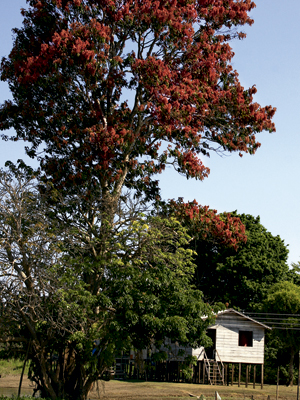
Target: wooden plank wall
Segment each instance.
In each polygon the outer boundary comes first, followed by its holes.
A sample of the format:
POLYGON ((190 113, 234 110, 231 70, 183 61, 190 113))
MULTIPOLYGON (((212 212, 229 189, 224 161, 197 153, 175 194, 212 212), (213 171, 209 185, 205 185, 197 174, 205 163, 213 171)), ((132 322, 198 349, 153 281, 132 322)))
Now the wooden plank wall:
POLYGON ((264 363, 264 328, 257 324, 238 315, 233 318, 233 315, 227 315, 226 314, 218 316, 215 326, 209 328, 217 328, 216 337, 216 348, 222 361, 222 362, 237 363, 262 364, 264 363), (253 347, 247 347, 239 346, 239 330, 246 331, 253 331, 253 347))

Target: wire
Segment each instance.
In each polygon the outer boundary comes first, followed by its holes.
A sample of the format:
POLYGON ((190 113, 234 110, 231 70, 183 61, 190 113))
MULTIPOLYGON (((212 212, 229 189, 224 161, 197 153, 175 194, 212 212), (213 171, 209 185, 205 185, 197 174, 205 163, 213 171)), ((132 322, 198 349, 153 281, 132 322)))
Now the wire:
POLYGON ((258 314, 261 315, 268 315, 285 316, 296 316, 300 317, 300 314, 288 314, 272 313, 267 312, 261 313, 263 312, 242 312, 243 314, 248 315, 255 315, 253 314, 258 315, 258 314))
POLYGON ((271 317, 270 318, 266 317, 265 318, 263 317, 254 318, 257 320, 262 320, 260 319, 267 320, 277 320, 281 321, 284 320, 288 320, 290 318, 297 321, 300 321, 300 318, 294 317, 283 317, 279 318, 271 317))
POLYGON ((268 326, 271 325, 272 329, 289 330, 300 330, 299 325, 300 327, 300 314, 285 314, 273 313, 251 312, 243 312, 244 315, 254 319, 258 322, 262 323, 268 326), (288 321, 289 318, 293 319, 295 321, 288 321), (277 316, 275 317, 270 317, 272 316, 277 316), (286 325, 284 326, 279 326, 281 325, 286 325), (280 318, 275 318, 278 317, 280 318))

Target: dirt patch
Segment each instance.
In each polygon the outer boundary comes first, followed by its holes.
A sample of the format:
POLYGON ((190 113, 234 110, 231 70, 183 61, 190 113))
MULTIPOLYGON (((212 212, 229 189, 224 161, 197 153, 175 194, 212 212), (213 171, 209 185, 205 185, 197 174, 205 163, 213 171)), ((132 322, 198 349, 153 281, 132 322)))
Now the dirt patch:
MULTIPOLYGON (((20 375, 8 375, 6 376, 1 376, 0 381, 0 387, 3 388, 18 388, 19 386, 20 379, 20 375)), ((30 389, 30 388, 34 387, 31 381, 25 376, 23 378, 22 387, 26 389, 30 389)))

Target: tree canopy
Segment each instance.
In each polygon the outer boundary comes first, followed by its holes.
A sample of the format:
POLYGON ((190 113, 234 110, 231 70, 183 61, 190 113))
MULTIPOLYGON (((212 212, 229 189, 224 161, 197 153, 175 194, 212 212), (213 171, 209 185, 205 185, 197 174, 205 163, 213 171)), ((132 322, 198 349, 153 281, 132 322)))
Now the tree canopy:
POLYGON ((245 234, 248 240, 240 241, 237 249, 222 245, 218 239, 213 242, 201 239, 195 239, 192 243, 192 247, 198 254, 195 261, 197 265, 196 274, 196 286, 201 289, 206 297, 212 302, 217 301, 228 303, 233 307, 237 307, 249 311, 258 307, 266 297, 269 289, 274 283, 287 279, 288 275, 288 267, 287 262, 288 250, 282 239, 278 236, 273 236, 260 222, 260 218, 244 214, 231 213, 231 218, 238 217, 245 227, 245 234))
MULTIPOLYGON (((207 322, 202 321, 201 315, 210 313, 199 291, 190 286, 194 270, 191 251, 187 247, 189 237, 175 216, 180 213, 191 222, 196 218, 198 237, 217 237, 220 242, 235 247, 245 238, 243 226, 237 217, 223 216, 196 204, 177 204, 173 216, 166 218, 160 212, 154 217, 140 208, 130 206, 134 196, 138 196, 141 207, 150 201, 158 203, 160 196, 157 175, 170 165, 188 178, 204 179, 210 172, 201 159, 214 151, 254 153, 260 145, 256 138, 257 133, 276 130, 272 121, 275 110, 272 106, 261 106, 253 100, 256 88, 243 89, 231 64, 233 53, 228 41, 245 36, 238 27, 253 22, 247 14, 256 5, 249 0, 136 1, 130 0, 28 0, 28 8, 23 10, 23 27, 14 30, 13 48, 8 57, 2 59, 0 70, 1 80, 8 82, 13 98, 0 106, 0 130, 15 129, 14 136, 2 135, 3 140, 25 140, 27 154, 39 161, 38 186, 26 191, 32 198, 32 207, 41 208, 34 218, 23 199, 24 215, 18 232, 11 230, 5 208, 1 211, 4 247, 2 267, 4 276, 11 269, 14 287, 11 298, 6 285, 3 290, 6 320, 15 315, 11 325, 2 325, 14 334, 14 327, 21 326, 26 345, 30 341, 33 377, 46 395, 54 399, 64 394, 73 399, 85 399, 90 385, 101 375, 116 347, 141 346, 165 336, 189 345, 205 339, 203 333, 207 322), (36 241, 41 253, 50 251, 39 269, 35 267, 31 244, 25 254, 20 246, 23 239, 34 243, 35 234, 43 239, 36 241), (95 339, 99 348, 97 359, 91 357, 95 339), (54 351, 58 354, 58 363, 47 362, 54 351), (45 318, 37 318, 34 313, 39 310, 45 318), (30 305, 36 298, 37 310, 30 305), (13 251, 17 251, 17 257, 9 258, 13 251), (28 236, 23 235, 29 225, 28 236)), ((17 207, 8 187, 10 208, 17 207)), ((22 187, 28 183, 17 178, 22 187)))
POLYGON ((288 351, 289 358, 288 385, 293 387, 294 375, 294 360, 296 353, 300 350, 299 329, 298 315, 300 314, 300 287, 289 281, 284 281, 282 282, 278 282, 269 289, 267 297, 265 298, 261 308, 265 312, 269 313, 272 315, 277 314, 281 321, 281 325, 276 324, 271 334, 271 345, 275 337, 279 342, 276 347, 277 358, 279 363, 281 358, 285 358, 288 351), (296 317, 292 317, 294 313, 296 317))
POLYGON ((124 185, 155 199, 158 193, 156 176, 170 163, 179 173, 202 180, 210 172, 199 156, 208 155, 212 151, 233 151, 254 153, 259 146, 255 135, 263 130, 271 131, 275 129, 271 119, 275 111, 271 106, 263 107, 253 101, 254 88, 244 89, 230 63, 234 55, 228 42, 233 37, 243 38, 243 34, 237 31, 238 25, 253 24, 247 13, 256 5, 249 0, 212 1, 149 1, 49 0, 29 0, 29 9, 23 10, 24 20, 23 28, 15 29, 14 45, 9 57, 1 59, 1 79, 8 82, 14 99, 3 103, 0 112, 0 129, 4 130, 13 127, 16 131, 16 138, 25 140, 28 145, 26 151, 32 157, 37 156, 42 147, 41 167, 47 176, 60 186, 97 184, 106 196, 114 198, 124 185))
POLYGON ((105 254, 95 255, 93 249, 97 249, 97 239, 83 231, 84 221, 78 219, 72 224, 58 224, 59 220, 53 217, 49 204, 45 204, 33 180, 19 174, 16 179, 10 173, 2 173, 0 179, 0 228, 1 320, 0 341, 8 344, 31 359, 30 376, 45 397, 79 399, 86 398, 93 382, 101 377, 106 368, 111 366, 116 352, 133 348, 141 350, 155 343, 159 349, 165 338, 196 347, 206 342, 205 329, 212 321, 211 307, 203 302, 202 293, 191 285, 194 268, 192 250, 184 249, 189 239, 185 229, 173 218, 165 219, 134 214, 134 210, 115 216, 114 231, 105 241, 105 254), (203 315, 209 315, 207 322, 202 320, 203 315), (132 220, 128 223, 129 215, 132 220))

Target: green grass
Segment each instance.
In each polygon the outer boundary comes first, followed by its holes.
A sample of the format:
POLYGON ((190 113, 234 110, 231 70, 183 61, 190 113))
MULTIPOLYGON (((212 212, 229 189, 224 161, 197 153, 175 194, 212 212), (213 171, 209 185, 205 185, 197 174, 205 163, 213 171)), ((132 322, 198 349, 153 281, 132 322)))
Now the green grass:
MULTIPOLYGON (((14 375, 20 375, 22 370, 23 365, 23 361, 17 359, 1 360, 0 358, 0 374, 1 376, 14 375)), ((27 363, 25 370, 25 374, 27 374, 28 370, 28 365, 27 363)), ((1 398, 0 396, 0 400, 2 400, 1 398)))
MULTIPOLYGON (((20 397, 14 396, 10 397, 12 396, 6 396, 0 395, 0 400, 34 400, 38 399, 35 397, 25 395, 20 397)), ((44 400, 41 398, 37 398, 39 399, 40 400, 44 400)))

